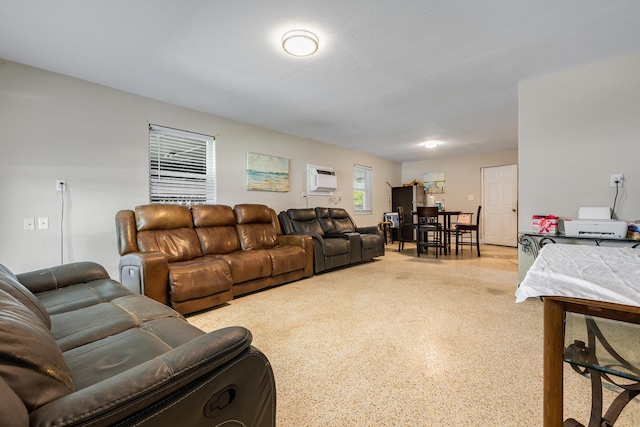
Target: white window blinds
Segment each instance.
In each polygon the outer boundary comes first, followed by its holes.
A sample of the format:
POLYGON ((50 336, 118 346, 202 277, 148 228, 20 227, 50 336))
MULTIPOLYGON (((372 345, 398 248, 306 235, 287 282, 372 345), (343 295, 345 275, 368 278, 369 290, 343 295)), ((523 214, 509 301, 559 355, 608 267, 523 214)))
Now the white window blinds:
POLYGON ((153 125, 149 125, 149 140, 150 202, 188 205, 211 203, 215 203, 216 198, 215 147, 215 137, 153 125))
POLYGON ((370 167, 354 164, 354 213, 359 214, 368 214, 372 213, 372 168, 370 167))

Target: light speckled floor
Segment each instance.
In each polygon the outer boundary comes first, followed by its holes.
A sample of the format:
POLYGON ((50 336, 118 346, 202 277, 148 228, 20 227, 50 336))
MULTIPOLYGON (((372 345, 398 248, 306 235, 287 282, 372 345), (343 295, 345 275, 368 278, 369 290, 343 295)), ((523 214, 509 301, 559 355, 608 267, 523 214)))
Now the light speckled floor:
MULTIPOLYGON (((515 304, 513 295, 518 282, 516 248, 484 246, 481 259, 471 254, 468 247, 462 256, 415 256, 415 246, 407 245, 401 254, 395 245, 387 245, 387 254, 376 261, 320 275, 239 298, 222 307, 189 317, 190 322, 207 331, 230 325, 243 325, 252 331, 255 345, 267 355, 274 369, 277 388, 277 425, 285 426, 542 426, 542 304, 538 299, 515 304)), ((565 415, 587 424, 590 404, 590 383, 567 367, 565 375, 565 415)), ((640 404, 632 402, 615 426, 640 426, 640 404)), ((607 403, 614 393, 607 392, 607 403)))

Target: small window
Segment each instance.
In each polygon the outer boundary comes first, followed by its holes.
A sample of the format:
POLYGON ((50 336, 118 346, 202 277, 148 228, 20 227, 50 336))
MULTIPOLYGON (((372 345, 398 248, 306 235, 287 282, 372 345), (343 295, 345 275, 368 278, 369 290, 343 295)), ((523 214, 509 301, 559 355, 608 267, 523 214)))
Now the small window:
POLYGON ((354 165, 354 213, 359 214, 368 214, 372 213, 372 168, 360 165, 354 165))
POLYGON ((215 147, 215 137, 153 125, 149 125, 150 191, 150 203, 160 203, 177 204, 190 206, 196 204, 215 203, 216 198, 215 147))

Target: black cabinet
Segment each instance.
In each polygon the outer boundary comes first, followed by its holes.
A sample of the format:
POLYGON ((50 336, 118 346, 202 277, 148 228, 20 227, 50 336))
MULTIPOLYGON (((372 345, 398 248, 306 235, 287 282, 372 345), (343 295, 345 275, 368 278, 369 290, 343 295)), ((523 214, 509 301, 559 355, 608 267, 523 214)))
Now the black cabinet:
MULTIPOLYGON (((419 206, 426 206, 426 195, 424 187, 420 185, 414 185, 414 186, 392 187, 392 210, 397 212, 399 206, 402 206, 404 213, 404 224, 416 223, 417 219, 414 214, 419 206)), ((414 240, 414 230, 408 229, 405 232, 405 240, 414 240)))

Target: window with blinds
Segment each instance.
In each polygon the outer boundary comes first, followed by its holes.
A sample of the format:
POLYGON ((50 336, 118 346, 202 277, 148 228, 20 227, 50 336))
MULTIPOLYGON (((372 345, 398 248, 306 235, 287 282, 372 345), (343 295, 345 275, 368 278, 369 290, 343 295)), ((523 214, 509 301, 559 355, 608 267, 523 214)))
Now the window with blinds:
POLYGON ((177 204, 189 206, 196 204, 215 203, 216 198, 215 145, 215 137, 154 125, 149 125, 149 141, 150 203, 159 203, 177 204))
POLYGON ((368 214, 372 213, 372 168, 365 166, 354 164, 354 213, 359 214, 368 214))

